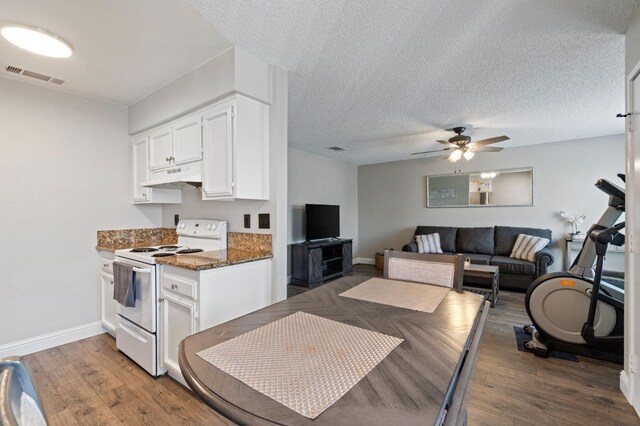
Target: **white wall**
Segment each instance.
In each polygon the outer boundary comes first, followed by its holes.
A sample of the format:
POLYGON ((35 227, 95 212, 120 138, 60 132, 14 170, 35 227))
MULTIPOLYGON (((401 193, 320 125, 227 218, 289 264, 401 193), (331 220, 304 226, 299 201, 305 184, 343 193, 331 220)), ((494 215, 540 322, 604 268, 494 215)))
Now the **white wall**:
POLYGON ((625 37, 625 75, 628 75, 636 64, 640 61, 640 9, 638 9, 630 22, 625 37))
POLYGON ((185 74, 133 104, 129 108, 129 133, 134 134, 169 121, 230 94, 236 92, 266 103, 271 103, 271 88, 269 66, 237 47, 233 47, 185 74))
MULTIPOLYGON (((288 220, 289 224, 288 239, 289 243, 305 241, 304 204, 331 204, 340 205, 340 217, 341 237, 353 239, 353 248, 354 258, 358 251, 358 185, 357 166, 352 164, 317 155, 293 148, 289 148, 288 161, 289 182, 288 199, 288 220)), ((291 272, 291 262, 289 262, 289 275, 291 272)))
MULTIPOLYGON (((640 103, 637 99, 637 92, 634 96, 630 90, 638 84, 631 81, 638 81, 632 73, 637 70, 637 65, 640 61, 640 9, 637 9, 630 23, 625 38, 625 60, 627 96, 626 101, 626 111, 634 114, 627 118, 627 123, 633 123, 634 132, 627 132, 626 158, 627 190, 626 210, 628 218, 626 233, 628 240, 636 240, 640 234, 640 224, 637 219, 638 215, 637 209, 638 199, 640 195, 640 135, 637 129, 640 124, 639 113, 640 103)), ((626 281, 635 284, 626 288, 625 295, 625 346, 624 369, 621 373, 620 380, 621 388, 628 400, 640 415, 640 375, 638 371, 637 362, 640 355, 640 328, 638 327, 640 314, 640 292, 636 286, 640 269, 640 258, 637 248, 637 244, 627 244, 625 272, 626 281), (635 359, 636 367, 630 364, 635 359)))
POLYGON ((4 227, 0 255, 3 264, 0 270, 0 345, 99 321, 99 262, 95 247, 97 229, 155 227, 161 225, 161 209, 157 206, 132 206, 131 201, 131 156, 130 139, 127 133, 127 108, 7 79, 0 78, 0 126, 2 133, 0 164, 0 221, 4 227))
MULTIPOLYGON (((454 165, 439 156, 428 158, 360 166, 358 170, 358 215, 359 257, 372 258, 375 252, 390 246, 398 250, 411 239, 417 225, 480 226, 504 225, 549 228, 553 233, 552 249, 555 259, 553 270, 561 269, 563 262, 562 248, 569 226, 559 217, 559 211, 564 210, 587 215, 587 222, 580 228, 584 232, 592 222, 598 219, 607 205, 607 196, 593 186, 597 179, 606 178, 616 183, 622 184, 615 174, 624 172, 624 135, 611 136, 512 148, 496 153, 480 153, 469 162, 462 160, 454 165), (534 206, 520 207, 426 208, 426 176, 453 172, 455 166, 465 172, 511 168, 534 167, 534 206)), ((612 266, 622 266, 622 257, 618 254, 617 264, 612 266)))

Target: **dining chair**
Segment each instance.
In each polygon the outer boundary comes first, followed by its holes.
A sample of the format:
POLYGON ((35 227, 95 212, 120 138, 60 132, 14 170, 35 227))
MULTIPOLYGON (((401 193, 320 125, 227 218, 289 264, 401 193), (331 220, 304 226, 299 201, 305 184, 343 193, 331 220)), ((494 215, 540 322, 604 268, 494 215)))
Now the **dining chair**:
POLYGON ((464 269, 464 259, 462 255, 458 254, 432 254, 405 252, 390 250, 386 250, 384 264, 384 277, 388 279, 416 282, 448 287, 460 292, 462 288, 464 269))

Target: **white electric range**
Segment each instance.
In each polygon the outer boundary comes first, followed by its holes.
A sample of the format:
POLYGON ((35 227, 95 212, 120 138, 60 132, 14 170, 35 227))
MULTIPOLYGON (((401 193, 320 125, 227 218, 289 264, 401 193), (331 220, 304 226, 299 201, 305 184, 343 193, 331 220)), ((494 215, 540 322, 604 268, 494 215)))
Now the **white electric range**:
POLYGON ((136 288, 136 300, 135 307, 127 307, 117 304, 116 331, 116 346, 153 376, 163 374, 167 371, 160 365, 158 353, 159 349, 159 313, 158 302, 160 291, 159 283, 162 265, 155 261, 161 257, 198 253, 204 251, 223 250, 227 248, 227 223, 223 220, 181 220, 177 227, 178 241, 176 245, 168 245, 119 250, 115 250, 115 261, 133 266, 133 284, 136 288))

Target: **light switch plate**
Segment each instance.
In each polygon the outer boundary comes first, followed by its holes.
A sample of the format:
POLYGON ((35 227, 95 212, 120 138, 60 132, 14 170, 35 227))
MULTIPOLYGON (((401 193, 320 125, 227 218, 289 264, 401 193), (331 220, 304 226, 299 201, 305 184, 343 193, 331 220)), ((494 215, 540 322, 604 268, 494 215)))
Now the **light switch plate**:
POLYGON ((269 229, 270 227, 270 214, 266 213, 262 213, 258 215, 259 223, 259 228, 262 229, 269 229))

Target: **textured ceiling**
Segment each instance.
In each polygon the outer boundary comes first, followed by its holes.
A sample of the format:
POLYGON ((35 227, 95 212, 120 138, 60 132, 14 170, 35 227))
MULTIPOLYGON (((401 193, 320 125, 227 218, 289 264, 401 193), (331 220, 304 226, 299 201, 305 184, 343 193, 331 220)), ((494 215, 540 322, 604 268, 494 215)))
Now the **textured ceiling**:
POLYGON ((462 124, 472 128, 470 135, 476 139, 505 134, 513 139, 498 145, 506 147, 623 133, 623 121, 613 117, 624 109, 624 33, 638 2, 634 0, 452 0, 355 1, 343 0, 277 0, 263 1, 191 0, 192 4, 233 44, 238 45, 267 61, 279 63, 290 71, 289 104, 289 145, 302 149, 359 164, 411 158, 412 152, 439 148, 434 139, 454 136, 440 129, 462 124), (349 149, 338 154, 325 148, 336 144, 349 149))
MULTIPOLYGON (((186 0, 0 0, 0 23, 20 23, 41 27, 57 34, 70 42, 75 48, 74 56, 67 59, 55 59, 42 57, 19 49, 0 37, 0 76, 14 77, 3 69, 8 64, 66 80, 62 90, 123 104, 129 104, 143 97, 231 46, 186 0)), ((17 77, 20 81, 39 82, 25 77, 17 77)), ((50 83, 39 83, 50 87, 50 83)))

